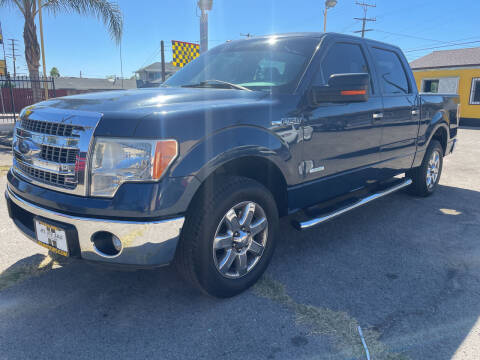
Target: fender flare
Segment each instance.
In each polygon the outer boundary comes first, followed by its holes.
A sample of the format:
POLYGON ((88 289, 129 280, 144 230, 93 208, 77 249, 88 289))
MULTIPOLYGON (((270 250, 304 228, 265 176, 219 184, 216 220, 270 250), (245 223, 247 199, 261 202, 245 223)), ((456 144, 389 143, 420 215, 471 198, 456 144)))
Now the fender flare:
POLYGON ((274 163, 286 180, 285 162, 292 158, 288 145, 273 133, 263 128, 252 126, 236 126, 223 129, 203 138, 200 142, 191 148, 172 171, 171 176, 182 176, 195 175, 198 180, 202 182, 217 169, 228 162, 244 157, 258 157, 274 163))
POLYGON ((420 166, 423 160, 424 154, 437 130, 442 128, 446 131, 447 137, 447 144, 450 138, 449 124, 449 120, 448 116, 444 110, 440 110, 434 114, 431 121, 428 123, 427 127, 423 136, 419 134, 416 153, 414 161, 412 167, 416 167, 420 166))
POLYGON ((427 148, 431 140, 438 129, 442 127, 446 130, 447 138, 447 143, 450 138, 449 123, 449 119, 448 115, 445 110, 441 110, 436 112, 432 118, 432 120, 428 126, 425 133, 426 143, 425 149, 427 148))

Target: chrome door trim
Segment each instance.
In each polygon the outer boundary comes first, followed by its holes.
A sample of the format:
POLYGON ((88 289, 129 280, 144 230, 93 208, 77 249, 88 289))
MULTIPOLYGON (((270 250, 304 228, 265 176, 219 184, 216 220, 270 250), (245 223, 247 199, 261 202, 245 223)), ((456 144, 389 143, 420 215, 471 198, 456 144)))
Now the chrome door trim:
POLYGON ((313 168, 309 170, 309 172, 310 174, 323 171, 325 170, 325 167, 323 166, 318 166, 320 167, 313 168))

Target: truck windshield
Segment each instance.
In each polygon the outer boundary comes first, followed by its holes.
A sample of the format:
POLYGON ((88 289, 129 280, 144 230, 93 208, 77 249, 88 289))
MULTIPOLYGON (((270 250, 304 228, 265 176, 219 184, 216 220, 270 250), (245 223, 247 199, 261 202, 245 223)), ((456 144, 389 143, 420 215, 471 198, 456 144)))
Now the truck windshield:
POLYGON ((320 39, 299 37, 281 38, 272 37, 231 42, 219 46, 204 54, 191 62, 165 82, 164 86, 181 87, 196 87, 241 89, 269 91, 273 89, 277 89, 282 92, 293 92, 320 39))

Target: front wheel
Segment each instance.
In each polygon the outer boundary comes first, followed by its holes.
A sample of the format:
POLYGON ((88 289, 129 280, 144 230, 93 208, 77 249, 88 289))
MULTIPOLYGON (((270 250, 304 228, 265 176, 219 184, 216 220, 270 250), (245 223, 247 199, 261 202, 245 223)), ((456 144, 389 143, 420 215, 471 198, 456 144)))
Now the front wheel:
POLYGON ((428 147, 424 158, 420 167, 412 169, 406 176, 410 176, 413 182, 409 189, 410 193, 419 196, 429 196, 437 189, 443 167, 443 149, 439 141, 432 139, 428 147))
POLYGON ((240 177, 222 177, 205 184, 200 195, 192 205, 188 212, 176 256, 177 269, 189 282, 210 295, 218 297, 231 297, 243 291, 255 283, 265 270, 273 254, 275 243, 275 235, 278 225, 278 213, 275 201, 269 190, 259 183, 251 179, 240 177))

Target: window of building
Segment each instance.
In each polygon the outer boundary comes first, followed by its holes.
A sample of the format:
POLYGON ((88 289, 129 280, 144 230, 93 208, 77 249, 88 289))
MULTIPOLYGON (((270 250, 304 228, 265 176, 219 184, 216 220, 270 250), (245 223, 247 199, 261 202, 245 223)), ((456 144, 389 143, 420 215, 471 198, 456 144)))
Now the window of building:
POLYGON ((470 100, 470 104, 475 105, 480 105, 480 78, 473 78, 472 80, 472 84, 470 100))
POLYGON ((153 81, 161 78, 161 72, 148 72, 148 80, 153 81))
POLYGON ((438 78, 429 78, 423 79, 421 89, 422 92, 429 93, 453 94, 458 94, 458 89, 459 77, 442 77, 438 78))
POLYGON ((381 82, 384 94, 405 94, 409 93, 409 82, 403 66, 398 56, 395 52, 378 48, 373 48, 373 56, 375 63, 381 82))
POLYGON ((428 93, 438 93, 439 84, 439 80, 424 80, 423 83, 423 87, 422 91, 428 93))

